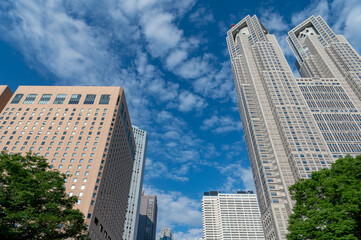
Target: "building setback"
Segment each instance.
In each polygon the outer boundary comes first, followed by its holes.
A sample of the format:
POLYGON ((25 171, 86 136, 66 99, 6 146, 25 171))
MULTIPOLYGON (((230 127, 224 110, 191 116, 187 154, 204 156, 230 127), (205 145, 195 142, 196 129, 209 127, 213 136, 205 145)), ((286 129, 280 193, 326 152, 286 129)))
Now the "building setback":
POLYGON ((132 126, 136 147, 136 150, 132 176, 130 189, 128 202, 128 206, 126 215, 126 219, 124 227, 123 240, 137 240, 138 227, 139 211, 140 206, 141 194, 143 184, 143 180, 145 164, 146 158, 147 140, 147 131, 142 130, 135 126, 132 126))
POLYGON ((8 86, 4 85, 0 85, 0 113, 1 113, 3 109, 6 105, 12 96, 12 92, 8 86))
POLYGON ((0 149, 11 153, 19 153, 24 154, 30 151, 48 159, 52 169, 56 169, 68 176, 65 186, 69 196, 75 196, 79 198, 76 208, 81 210, 85 215, 91 239, 121 239, 123 231, 135 151, 135 144, 123 89, 119 87, 77 87, 55 86, 20 86, 1 114, 0 121, 0 149))
POLYGON ((287 188, 301 178, 310 178, 311 172, 327 168, 339 157, 349 154, 354 156, 361 154, 361 90, 361 58, 343 36, 335 35, 320 16, 311 17, 289 32, 288 41, 297 59, 297 66, 302 78, 295 78, 286 60, 274 35, 270 34, 256 16, 248 16, 227 31, 227 43, 232 64, 232 71, 238 98, 238 104, 260 207, 262 222, 266 239, 286 239, 288 221, 288 217, 292 212, 293 203, 287 188))
POLYGON ((234 240, 238 239, 257 240, 265 240, 264 236, 256 194, 251 191, 238 191, 237 194, 223 194, 218 191, 212 191, 208 192, 205 192, 202 201, 203 233, 203 240, 234 240))
POLYGON ((156 240, 156 234, 157 212, 157 197, 155 196, 151 196, 143 192, 141 198, 140 208, 139 213, 138 232, 137 237, 138 240, 156 240))

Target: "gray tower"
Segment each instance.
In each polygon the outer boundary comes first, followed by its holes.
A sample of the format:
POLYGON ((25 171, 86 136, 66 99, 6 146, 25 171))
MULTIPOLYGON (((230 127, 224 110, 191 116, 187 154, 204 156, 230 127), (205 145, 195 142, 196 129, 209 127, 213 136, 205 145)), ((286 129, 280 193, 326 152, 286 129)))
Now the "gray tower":
POLYGON ((238 98, 238 104, 259 202, 263 227, 266 239, 286 239, 288 218, 292 211, 293 204, 287 188, 300 178, 307 178, 311 176, 311 172, 329 167, 339 157, 347 154, 356 155, 361 154, 361 116, 358 112, 361 110, 360 57, 342 36, 336 36, 326 24, 321 17, 311 17, 290 32, 288 40, 297 58, 297 66, 303 78, 295 78, 276 40, 275 36, 269 33, 256 16, 248 16, 232 27, 227 34, 227 42, 232 64, 232 70, 238 98))
POLYGON ((147 131, 142 130, 135 126, 132 126, 134 138, 136 146, 136 152, 134 161, 132 177, 130 189, 128 202, 128 206, 124 228, 123 236, 123 240, 133 240, 137 239, 138 225, 139 210, 140 206, 141 194, 143 183, 144 170, 146 158, 147 140, 147 131))
POLYGON ((139 219, 138 230, 137 239, 140 240, 155 240, 156 238, 156 234, 157 212, 157 197, 155 196, 151 196, 143 192, 141 197, 140 210, 139 219))

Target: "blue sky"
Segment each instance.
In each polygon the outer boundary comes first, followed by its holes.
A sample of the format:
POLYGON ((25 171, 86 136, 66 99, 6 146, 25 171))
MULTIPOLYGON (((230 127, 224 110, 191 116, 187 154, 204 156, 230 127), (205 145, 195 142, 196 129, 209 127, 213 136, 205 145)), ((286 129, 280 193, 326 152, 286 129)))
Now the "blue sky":
POLYGON ((10 86, 14 92, 18 85, 117 85, 124 86, 132 123, 147 131, 149 137, 144 186, 146 192, 158 195, 158 229, 171 226, 177 239, 196 239, 202 236, 201 199, 204 191, 219 190, 226 192, 254 188, 244 139, 238 111, 229 58, 225 38, 230 25, 239 21, 248 14, 256 14, 271 33, 275 34, 292 68, 295 61, 285 39, 287 31, 313 14, 322 16, 336 33, 345 35, 357 51, 361 53, 361 0, 284 1, 279 0, 259 1, 224 1, 185 0, 181 1, 161 0, 76 0, 53 1, 37 0, 0 1, 0 84, 10 86))

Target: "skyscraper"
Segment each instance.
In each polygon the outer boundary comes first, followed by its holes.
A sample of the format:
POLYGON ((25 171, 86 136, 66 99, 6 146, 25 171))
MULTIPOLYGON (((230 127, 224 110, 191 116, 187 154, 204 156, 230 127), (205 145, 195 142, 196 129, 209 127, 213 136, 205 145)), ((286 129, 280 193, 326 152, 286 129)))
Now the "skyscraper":
POLYGON ((140 240, 155 240, 156 238, 157 211, 158 210, 157 205, 157 197, 155 196, 151 196, 143 192, 141 198, 141 202, 140 204, 138 230, 137 239, 140 240))
POLYGON ((143 183, 144 170, 146 157, 147 141, 147 131, 142 130, 135 126, 132 126, 136 147, 136 150, 132 176, 130 190, 129 194, 128 205, 125 224, 124 229, 123 240, 137 240, 138 226, 139 210, 140 206, 141 194, 143 183))
POLYGON ((347 154, 358 155, 361 151, 361 120, 360 73, 361 61, 360 57, 343 36, 335 35, 321 17, 311 17, 290 32, 288 40, 297 58, 297 66, 303 78, 295 78, 276 40, 275 36, 269 33, 256 16, 247 16, 228 31, 227 42, 232 64, 232 70, 238 98, 238 104, 261 212, 261 216, 266 239, 286 239, 288 218, 292 211, 293 204, 287 188, 299 179, 310 177, 312 171, 328 168, 339 157, 347 154))
POLYGON ((159 240, 174 240, 174 235, 173 237, 172 230, 169 228, 163 228, 160 232, 159 236, 159 240))
POLYGON ((126 213, 135 148, 134 140, 124 92, 121 87, 81 87, 49 86, 20 86, 2 112, 0 118, 0 149, 13 153, 25 153, 31 151, 48 159, 51 168, 56 169, 68 176, 65 186, 69 196, 77 196, 79 200, 75 207, 85 213, 86 223, 89 227, 90 237, 94 239, 121 239, 126 213))
POLYGON ((223 194, 218 191, 211 191, 209 192, 205 192, 202 201, 203 233, 203 240, 236 240, 240 239, 265 240, 264 236, 256 194, 251 191, 238 191, 237 194, 223 194))

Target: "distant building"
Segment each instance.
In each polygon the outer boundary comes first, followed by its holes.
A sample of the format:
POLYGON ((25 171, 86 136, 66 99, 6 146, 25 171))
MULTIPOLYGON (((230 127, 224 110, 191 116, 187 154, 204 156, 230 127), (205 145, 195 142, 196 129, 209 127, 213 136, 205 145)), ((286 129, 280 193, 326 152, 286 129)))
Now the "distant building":
POLYGON ((135 126, 132 126, 133 132, 136 145, 136 151, 134 163, 130 189, 128 203, 128 207, 126 215, 126 219, 124 227, 123 240, 137 240, 138 227, 139 211, 140 206, 141 194, 143 183, 144 170, 146 157, 147 141, 147 131, 142 130, 135 126))
POLYGON ((3 110, 0 116, 0 149, 12 154, 19 153, 24 154, 30 151, 46 158, 51 167, 67 175, 66 190, 69 196, 77 196, 79 200, 75 207, 85 214, 86 223, 89 227, 89 232, 92 239, 114 240, 122 238, 123 230, 127 207, 129 191, 135 153, 135 143, 124 93, 122 87, 89 87, 67 86, 20 86, 3 110))
POLYGON ((221 194, 220 191, 211 191, 209 192, 205 192, 202 201, 203 233, 203 240, 234 240, 238 239, 253 240, 265 240, 264 236, 260 214, 256 195, 251 191, 238 191, 237 194, 221 194))
POLYGON ((140 210, 138 228, 137 240, 155 240, 156 238, 156 234, 157 212, 157 197, 155 196, 151 196, 143 192, 141 197, 140 210))
POLYGON ((159 236, 159 240, 174 240, 173 233, 172 235, 172 230, 169 228, 163 228, 160 233, 159 236))
POLYGON ((8 86, 4 85, 0 85, 0 113, 1 113, 3 109, 8 102, 12 96, 12 92, 8 86))

